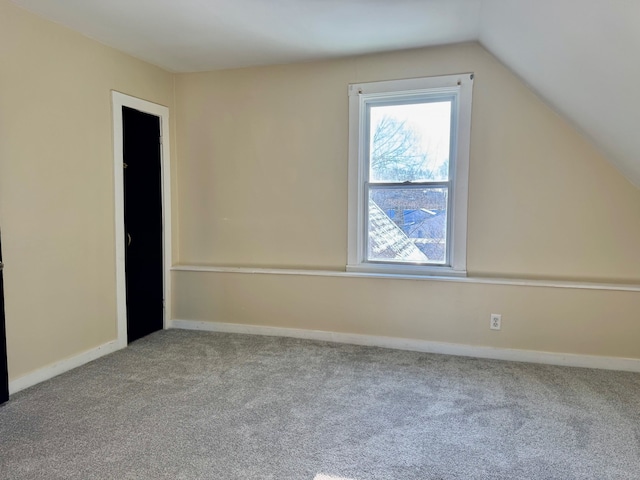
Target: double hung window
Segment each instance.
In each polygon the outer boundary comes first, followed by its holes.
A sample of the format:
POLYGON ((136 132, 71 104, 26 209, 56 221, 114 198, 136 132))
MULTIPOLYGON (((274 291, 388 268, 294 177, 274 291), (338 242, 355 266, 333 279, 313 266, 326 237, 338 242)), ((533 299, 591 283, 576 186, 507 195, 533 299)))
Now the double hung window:
POLYGON ((349 185, 349 256, 347 270, 396 274, 437 275, 464 275, 466 271, 466 223, 469 152, 473 74, 444 76, 349 85, 350 116, 349 185))

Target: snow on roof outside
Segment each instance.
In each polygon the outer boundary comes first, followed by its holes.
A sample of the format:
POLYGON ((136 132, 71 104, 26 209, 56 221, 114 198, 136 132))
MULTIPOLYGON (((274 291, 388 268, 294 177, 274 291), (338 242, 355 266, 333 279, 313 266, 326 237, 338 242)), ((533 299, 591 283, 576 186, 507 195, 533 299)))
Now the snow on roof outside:
POLYGON ((371 201, 369 211, 369 258, 373 260, 379 260, 386 259, 400 261, 404 261, 425 263, 429 261, 426 255, 420 251, 412 241, 407 236, 385 213, 376 203, 371 201))

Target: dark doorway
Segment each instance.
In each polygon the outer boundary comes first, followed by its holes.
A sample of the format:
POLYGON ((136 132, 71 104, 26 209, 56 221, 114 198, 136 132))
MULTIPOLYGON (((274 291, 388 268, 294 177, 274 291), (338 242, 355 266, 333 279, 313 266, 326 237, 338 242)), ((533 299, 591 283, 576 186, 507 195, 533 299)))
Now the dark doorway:
POLYGON ((8 380, 7 357, 6 344, 5 316, 4 305, 3 271, 1 237, 0 240, 0 405, 9 399, 8 380))
POLYGON ((163 328, 164 301, 163 296, 163 230, 161 172, 161 148, 160 117, 123 106, 124 210, 125 242, 126 246, 125 262, 126 282, 127 332, 129 343, 163 328))

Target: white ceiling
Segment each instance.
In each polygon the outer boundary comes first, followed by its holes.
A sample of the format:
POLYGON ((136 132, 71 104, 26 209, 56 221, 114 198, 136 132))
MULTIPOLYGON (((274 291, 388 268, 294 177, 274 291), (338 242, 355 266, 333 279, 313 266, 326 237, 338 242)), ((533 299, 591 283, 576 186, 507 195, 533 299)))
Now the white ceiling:
POLYGON ((477 39, 480 0, 12 0, 16 4, 132 55, 175 72, 189 72, 301 61, 362 53, 465 41, 477 39))
POLYGON ((591 139, 636 186, 640 187, 640 135, 634 131, 640 124, 640 94, 634 84, 640 77, 640 0, 11 0, 16 4, 120 50, 174 72, 188 72, 292 62, 414 47, 478 40, 591 139))

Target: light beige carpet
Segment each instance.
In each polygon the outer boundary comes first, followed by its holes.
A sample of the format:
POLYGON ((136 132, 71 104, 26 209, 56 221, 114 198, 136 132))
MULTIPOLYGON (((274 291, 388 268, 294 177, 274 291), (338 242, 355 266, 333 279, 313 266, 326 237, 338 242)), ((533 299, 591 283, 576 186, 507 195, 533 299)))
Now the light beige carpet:
POLYGON ((10 402, 0 408, 0 479, 70 480, 112 479, 407 480, 444 479, 640 479, 640 375, 636 374, 471 359, 292 339, 170 330, 157 333, 120 351, 15 395, 10 402))

